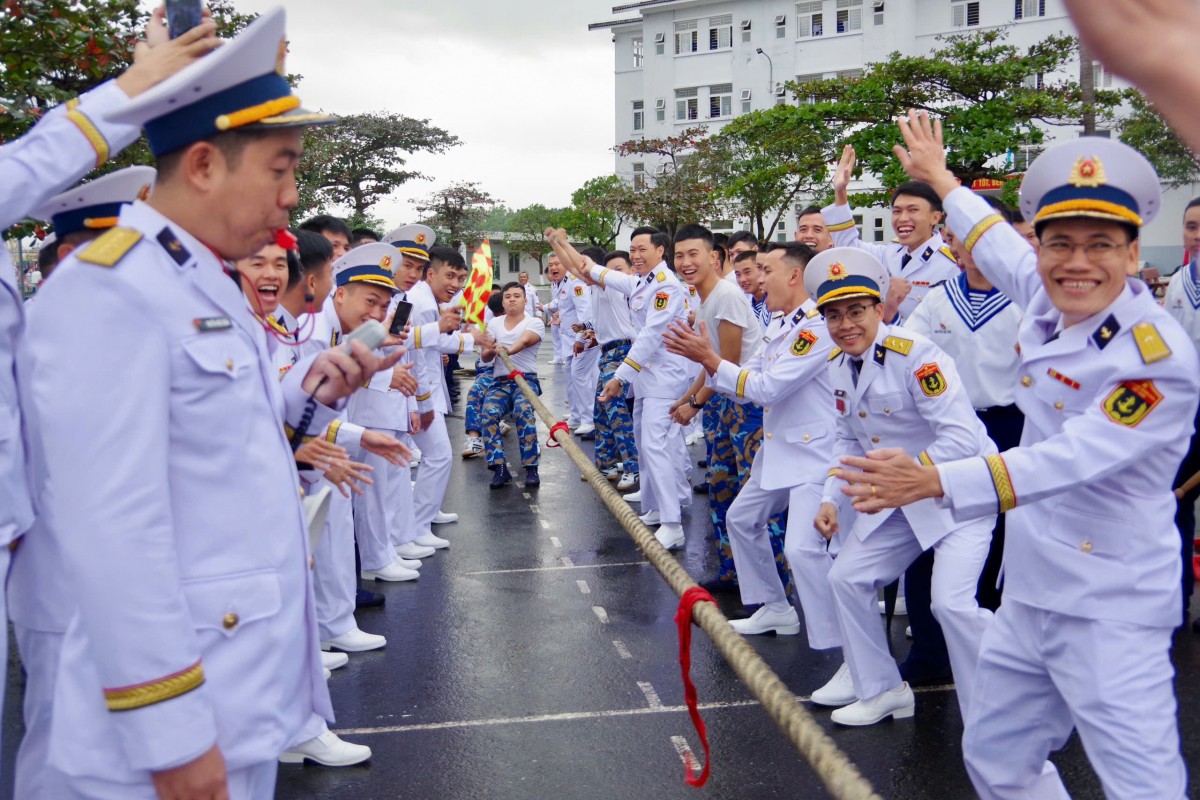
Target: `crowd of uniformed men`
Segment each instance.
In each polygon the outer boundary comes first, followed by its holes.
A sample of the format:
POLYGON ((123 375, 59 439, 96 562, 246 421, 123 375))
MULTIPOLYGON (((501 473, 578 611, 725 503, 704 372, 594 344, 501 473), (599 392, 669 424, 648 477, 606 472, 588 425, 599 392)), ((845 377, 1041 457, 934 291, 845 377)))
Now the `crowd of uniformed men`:
POLYGON ((481 325, 463 325, 458 298, 468 271, 462 256, 416 224, 380 237, 325 215, 287 231, 302 127, 332 121, 302 109, 283 76, 284 13, 272 11, 216 52, 211 22, 167 43, 157 14, 129 72, 50 113, 25 137, 0 151, 5 226, 30 215, 53 222, 38 294, 23 308, 10 270, 4 270, 0 555, 8 576, 7 607, 27 676, 17 798, 272 797, 277 761, 347 765, 370 758, 370 750, 333 735, 326 679, 354 653, 386 646, 385 637, 359 629, 355 609, 383 601, 358 580, 413 581, 456 515, 440 510, 454 459, 445 419, 452 406, 450 358, 481 351, 466 401, 464 459, 485 454, 495 490, 512 481, 503 434, 515 428, 526 487, 539 486, 537 420, 515 377, 540 394, 538 352, 548 326, 575 434, 595 441, 596 464, 641 510, 663 548, 683 547, 682 509, 706 494, 718 571, 706 588, 738 592, 751 613, 731 623, 743 634, 799 634, 802 614, 810 648, 842 650, 843 665, 810 697, 844 726, 914 715, 913 685, 953 679, 965 724, 964 759, 977 793, 990 798, 1067 796, 1049 756, 1076 729, 1109 797, 1177 798, 1186 794, 1169 655, 1171 631, 1187 621, 1198 460, 1190 444, 1200 391, 1200 200, 1187 206, 1183 237, 1191 261, 1172 278, 1163 303, 1137 277, 1140 228, 1159 211, 1160 183, 1146 159, 1116 141, 1084 138, 1051 147, 1025 174, 1019 211, 961 187, 946 167, 940 126, 923 114, 903 118, 897 157, 911 179, 892 194, 893 244, 860 241, 847 194, 856 158, 847 147, 834 175, 835 204, 802 212, 794 241, 761 247, 747 232, 719 238, 700 225, 633 231, 629 251, 576 250, 567 231, 548 229, 550 296, 544 303, 526 278, 497 288, 481 325), (903 576, 913 645, 905 664, 894 662, 879 615, 878 591, 903 576), (69 187, 144 131, 158 162, 69 187), (371 320, 390 326, 397 313, 408 317, 372 349, 355 338, 371 320), (692 485, 688 445, 704 436, 706 477, 692 485))

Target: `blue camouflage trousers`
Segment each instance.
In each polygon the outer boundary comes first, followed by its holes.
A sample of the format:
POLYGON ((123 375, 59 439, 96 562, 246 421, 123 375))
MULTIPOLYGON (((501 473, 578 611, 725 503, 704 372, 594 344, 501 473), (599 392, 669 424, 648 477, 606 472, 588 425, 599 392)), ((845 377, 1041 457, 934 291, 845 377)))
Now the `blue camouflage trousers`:
MULTIPOLYGON (((763 414, 761 406, 749 403, 741 405, 726 397, 718 395, 711 398, 704 409, 704 417, 711 432, 708 465, 710 490, 708 496, 710 516, 713 526, 714 542, 720 564, 717 580, 734 582, 737 578, 725 519, 729 508, 749 478, 752 465, 763 437, 763 414)), ((777 570, 786 593, 792 593, 792 579, 783 550, 788 515, 784 512, 771 518, 768 527, 777 570)))
POLYGON ((482 433, 481 420, 483 405, 487 392, 493 381, 492 368, 477 368, 476 379, 469 390, 464 412, 465 430, 468 434, 472 432, 482 433))
MULTIPOLYGON (((534 409, 518 386, 516 381, 505 376, 493 379, 484 399, 481 418, 487 463, 493 465, 503 463, 505 459, 503 440, 499 430, 500 421, 506 415, 511 413, 517 431, 522 467, 537 466, 539 462, 539 448, 534 409)), ((525 376, 526 381, 536 395, 541 396, 540 384, 536 376, 525 376)))
MULTIPOLYGON (((634 436, 632 415, 627 404, 622 396, 605 403, 595 400, 593 417, 596 428, 595 451, 595 463, 602 472, 614 467, 619 467, 628 472, 638 473, 638 453, 634 436)), ((600 359, 600 373, 597 388, 597 398, 606 383, 613 378, 619 366, 628 354, 631 345, 623 344, 602 353, 600 359)))

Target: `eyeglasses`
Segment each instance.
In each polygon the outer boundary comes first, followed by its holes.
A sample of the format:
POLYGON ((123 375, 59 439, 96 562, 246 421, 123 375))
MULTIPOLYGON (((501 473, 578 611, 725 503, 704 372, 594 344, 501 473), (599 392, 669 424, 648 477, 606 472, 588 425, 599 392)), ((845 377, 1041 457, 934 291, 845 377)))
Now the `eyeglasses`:
POLYGON ((1082 250, 1087 261, 1094 263, 1104 263, 1114 258, 1124 248, 1128 247, 1129 243, 1118 243, 1108 240, 1097 240, 1084 243, 1075 243, 1064 240, 1055 240, 1041 245, 1041 252, 1046 259, 1053 263, 1062 263, 1071 259, 1078 248, 1082 250))
POLYGON ((841 324, 845 321, 855 324, 860 323, 866 318, 870 306, 858 305, 849 306, 844 312, 825 312, 823 315, 826 322, 827 326, 836 326, 841 324))

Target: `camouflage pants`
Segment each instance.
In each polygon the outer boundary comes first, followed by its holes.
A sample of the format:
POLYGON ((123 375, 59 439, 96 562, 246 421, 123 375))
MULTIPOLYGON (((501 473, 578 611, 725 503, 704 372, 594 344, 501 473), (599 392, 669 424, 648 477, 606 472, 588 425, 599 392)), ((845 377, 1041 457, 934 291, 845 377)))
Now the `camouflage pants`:
POLYGON ((476 378, 469 391, 464 412, 465 432, 482 433, 481 422, 482 408, 486 394, 493 382, 493 374, 490 369, 486 371, 478 371, 476 378))
MULTIPOLYGON (((762 408, 754 404, 739 405, 729 398, 717 395, 706 404, 704 417, 712 432, 709 449, 709 507, 719 564, 718 580, 736 581, 736 572, 725 519, 729 508, 749 478, 754 459, 763 438, 762 408)), ((783 550, 788 516, 784 513, 771 517, 768 527, 777 569, 786 594, 792 592, 792 579, 783 550)))
MULTIPOLYGON (((602 471, 618 466, 628 472, 638 472, 638 454, 634 436, 632 415, 623 396, 604 403, 596 399, 593 416, 596 428, 595 459, 598 468, 602 471)), ((604 386, 614 375, 617 369, 629 352, 630 344, 625 344, 601 353, 600 374, 597 389, 597 397, 604 386)))
MULTIPOLYGON (((494 378, 484 400, 481 417, 487 461, 490 466, 505 462, 503 441, 499 428, 500 420, 511 412, 517 432, 522 466, 537 466, 539 461, 539 448, 535 412, 515 381, 506 377, 494 378)), ((536 376, 526 376, 525 379, 536 395, 541 395, 540 384, 536 376)))

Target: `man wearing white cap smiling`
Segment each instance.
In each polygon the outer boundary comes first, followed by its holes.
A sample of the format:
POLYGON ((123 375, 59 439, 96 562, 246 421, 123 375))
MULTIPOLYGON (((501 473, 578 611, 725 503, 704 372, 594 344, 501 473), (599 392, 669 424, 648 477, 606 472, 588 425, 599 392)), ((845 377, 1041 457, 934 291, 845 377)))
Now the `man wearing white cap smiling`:
POLYGON ((43 503, 58 536, 78 610, 66 635, 54 701, 50 761, 69 776, 71 796, 95 798, 209 797, 264 798, 273 796, 277 758, 314 713, 333 718, 318 654, 305 524, 290 444, 336 418, 345 398, 375 372, 392 364, 356 341, 349 352, 332 349, 302 359, 280 380, 269 359, 266 337, 227 271, 226 262, 249 255, 277 236, 297 200, 295 169, 301 150, 301 126, 329 119, 302 111, 284 76, 285 15, 280 9, 263 15, 231 42, 128 104, 115 117, 142 120, 158 165, 158 182, 148 201, 121 210, 118 225, 64 262, 42 296, 30 329, 32 398, 40 415, 56 422, 39 430, 50 481, 43 503), (102 481, 93 470, 98 462, 106 466, 102 481))

